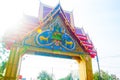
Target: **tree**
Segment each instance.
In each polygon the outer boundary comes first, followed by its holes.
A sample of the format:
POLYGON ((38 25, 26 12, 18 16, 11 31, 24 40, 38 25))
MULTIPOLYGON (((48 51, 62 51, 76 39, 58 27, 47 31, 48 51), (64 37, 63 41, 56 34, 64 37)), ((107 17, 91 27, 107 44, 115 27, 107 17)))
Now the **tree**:
POLYGON ((0 66, 0 72, 1 74, 4 73, 5 67, 6 69, 6 64, 7 62, 6 61, 2 61, 1 65, 0 66))
POLYGON ((106 72, 102 70, 100 72, 101 72, 101 76, 99 76, 99 73, 98 71, 94 73, 94 80, 118 80, 120 79, 115 76, 117 75, 111 75, 106 72))
POLYGON ((8 51, 5 47, 5 43, 4 42, 0 42, 0 79, 4 77, 4 75, 3 75, 5 70, 8 59, 9 53, 9 49, 8 51))
POLYGON ((113 74, 111 74, 111 80, 120 80, 118 77, 117 79, 117 76, 113 74))
POLYGON ((43 72, 40 72, 37 78, 39 80, 53 80, 53 79, 52 75, 49 74, 45 71, 41 71, 43 72))
POLYGON ((61 80, 73 80, 72 74, 71 73, 69 74, 64 78, 58 79, 61 80))

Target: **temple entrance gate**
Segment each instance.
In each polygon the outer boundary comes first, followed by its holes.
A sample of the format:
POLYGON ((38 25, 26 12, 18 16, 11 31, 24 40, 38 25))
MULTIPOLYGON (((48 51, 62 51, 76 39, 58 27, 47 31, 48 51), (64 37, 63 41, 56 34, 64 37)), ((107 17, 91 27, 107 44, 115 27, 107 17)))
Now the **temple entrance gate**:
MULTIPOLYGON (((10 54, 6 70, 4 80, 16 80, 18 79, 19 71, 21 63, 21 56, 28 52, 37 52, 37 54, 51 56, 58 56, 64 58, 68 58, 73 59, 77 61, 79 65, 79 72, 80 80, 92 80, 93 78, 92 68, 91 57, 93 57, 95 56, 94 52, 95 53, 93 45, 89 42, 89 38, 81 31, 81 33, 79 28, 79 30, 80 34, 76 33, 74 26, 73 28, 73 23, 71 19, 66 17, 65 13, 62 9, 60 5, 59 3, 52 11, 47 14, 47 16, 43 18, 43 15, 39 15, 41 20, 41 18, 42 16, 42 21, 40 20, 41 21, 35 22, 34 20, 34 23, 38 24, 38 22, 40 22, 40 24, 26 35, 21 41, 16 42, 11 46, 10 50, 10 54)), ((45 9, 43 7, 39 9, 45 9)), ((67 16, 70 15, 68 12, 67 16)), ((44 12, 44 10, 43 11, 40 12, 44 12)), ((22 35, 21 36, 22 38, 22 35)))

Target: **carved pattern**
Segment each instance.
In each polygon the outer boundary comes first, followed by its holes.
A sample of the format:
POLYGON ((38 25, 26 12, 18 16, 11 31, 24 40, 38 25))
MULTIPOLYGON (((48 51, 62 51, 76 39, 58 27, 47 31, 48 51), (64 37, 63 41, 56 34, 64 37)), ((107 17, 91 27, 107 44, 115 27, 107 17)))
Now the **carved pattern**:
POLYGON ((75 44, 73 39, 72 38, 71 36, 70 38, 70 34, 69 36, 66 32, 65 34, 65 29, 58 24, 60 23, 54 23, 53 25, 55 26, 51 26, 50 29, 51 30, 47 30, 37 35, 36 40, 37 45, 40 46, 52 46, 57 47, 61 50, 66 50, 71 51, 75 49, 75 44))

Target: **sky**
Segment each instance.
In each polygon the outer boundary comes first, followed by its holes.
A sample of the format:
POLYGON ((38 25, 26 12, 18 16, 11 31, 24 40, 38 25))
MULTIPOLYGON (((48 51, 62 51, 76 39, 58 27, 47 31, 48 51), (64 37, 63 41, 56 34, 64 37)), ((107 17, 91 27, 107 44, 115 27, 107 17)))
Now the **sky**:
MULTIPOLYGON (((93 42, 95 47, 97 50, 99 58, 100 66, 101 69, 111 74, 115 74, 120 78, 120 55, 120 46, 119 48, 120 42, 120 36, 119 38, 120 32, 120 0, 48 0, 41 0, 41 2, 47 5, 55 7, 59 2, 64 10, 70 11, 73 12, 75 26, 80 28, 82 27, 84 28, 86 33, 88 33, 90 37, 93 42)), ((5 30, 14 28, 15 25, 19 22, 22 17, 21 13, 22 14, 26 14, 34 16, 37 16, 38 12, 38 9, 40 0, 4 0, 0 1, 0 36, 2 36, 5 31, 5 30), (8 26, 10 27, 7 27, 8 26)), ((93 70, 95 71, 97 70, 97 66, 96 59, 93 59, 93 70)))
POLYGON ((30 80, 32 77, 32 80, 34 79, 36 80, 36 79, 40 72, 45 71, 49 74, 52 75, 53 75, 54 80, 56 80, 66 77, 68 74, 73 73, 71 74, 76 76, 76 73, 78 76, 78 65, 76 60, 68 59, 59 58, 51 57, 42 56, 27 54, 25 54, 22 58, 21 66, 20 71, 20 76, 21 74, 23 78, 27 78, 27 80, 30 80))

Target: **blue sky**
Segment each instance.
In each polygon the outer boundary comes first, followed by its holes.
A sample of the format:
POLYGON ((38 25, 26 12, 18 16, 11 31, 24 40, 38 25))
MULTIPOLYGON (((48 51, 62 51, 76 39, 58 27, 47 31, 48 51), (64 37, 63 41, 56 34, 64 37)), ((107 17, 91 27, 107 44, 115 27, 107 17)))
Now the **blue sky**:
MULTIPOLYGON (((120 41, 120 36, 119 38, 120 32, 120 0, 60 0, 61 5, 63 9, 73 12, 75 26, 79 27, 83 27, 85 30, 90 36, 98 52, 100 63, 100 68, 108 72, 109 73, 116 74, 120 79, 120 61, 120 47, 119 49, 120 41)), ((0 25, 1 31, 0 29, 1 34, 0 35, 2 35, 5 30, 10 28, 7 27, 8 25, 12 27, 14 27, 11 25, 15 25, 15 21, 19 21, 20 17, 21 19, 21 14, 26 14, 34 16, 37 16, 38 12, 37 14, 39 4, 39 0, 18 0, 9 0, 11 1, 3 0, 5 1, 0 1, 0 11, 1 9, 0 21, 1 21, 0 25), (16 19, 18 20, 15 20, 16 19)), ((45 0, 41 0, 42 3, 55 7, 58 4, 59 0, 49 0, 51 1, 45 0)), ((97 70, 96 60, 94 58, 93 60, 93 69, 94 71, 97 70)))
MULTIPOLYGON (((119 33, 120 35, 119 29, 120 31, 120 4, 119 6, 120 1, 114 0, 100 0, 94 1, 96 0, 91 0, 89 1, 85 0, 84 2, 84 6, 82 8, 86 9, 80 12, 82 17, 82 19, 79 17, 82 23, 78 24, 83 26, 85 29, 89 34, 94 44, 97 49, 100 61, 100 65, 101 69, 102 69, 110 73, 116 74, 120 77, 119 73, 120 73, 119 67, 120 69, 119 61, 120 55, 120 51, 119 47, 120 43, 119 41, 120 41, 119 33), (85 21, 82 21, 83 20, 85 21)), ((96 67, 94 62, 95 62, 93 59, 93 68, 95 69, 96 67)))

